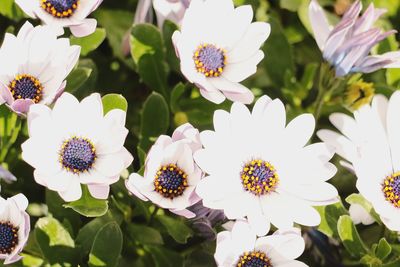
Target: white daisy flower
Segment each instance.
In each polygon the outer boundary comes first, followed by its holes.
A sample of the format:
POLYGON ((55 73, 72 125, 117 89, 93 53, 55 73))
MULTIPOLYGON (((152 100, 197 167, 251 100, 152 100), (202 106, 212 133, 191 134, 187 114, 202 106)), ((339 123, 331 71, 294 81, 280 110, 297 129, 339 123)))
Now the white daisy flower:
POLYGON ((357 181, 356 186, 359 191, 373 206, 375 210, 388 228, 394 231, 400 231, 400 143, 398 138, 400 133, 400 129, 398 122, 400 119, 400 92, 395 92, 391 97, 389 101, 383 95, 376 95, 373 100, 371 105, 365 105, 358 110, 354 112, 354 118, 344 114, 332 114, 329 119, 332 123, 342 134, 329 130, 322 130, 318 132, 318 136, 327 143, 333 146, 338 154, 351 164, 357 177, 357 181))
POLYGON ((303 238, 301 237, 300 230, 296 228, 284 231, 276 231, 273 235, 257 238, 255 233, 245 221, 238 220, 235 223, 232 230, 220 232, 217 236, 217 244, 216 251, 214 256, 217 263, 218 267, 248 267, 252 266, 273 267, 305 267, 308 265, 296 260, 303 252, 305 248, 305 243, 303 238))
POLYGON ((28 205, 28 201, 23 194, 19 194, 5 200, 0 196, 0 259, 4 259, 4 264, 11 264, 23 258, 18 254, 22 251, 28 240, 30 229, 30 217, 25 211, 28 205))
POLYGON ((22 158, 28 163, 35 168, 34 177, 36 182, 58 193, 66 201, 73 201, 78 199, 82 196, 81 184, 86 184, 92 196, 101 199, 106 199, 109 193, 110 185, 118 181, 121 172, 132 163, 133 158, 123 145, 128 132, 124 125, 126 113, 119 109, 113 109, 103 116, 103 107, 100 95, 95 93, 79 102, 75 97, 68 93, 64 93, 56 102, 53 110, 44 105, 33 105, 28 114, 29 139, 22 144, 22 158))
POLYGON ((263 59, 264 55, 260 48, 271 32, 269 23, 259 22, 251 23, 253 16, 253 11, 250 5, 241 6, 235 9, 232 0, 192 0, 183 18, 181 30, 174 33, 172 38, 179 58, 181 62, 181 70, 187 79, 198 87, 202 96, 215 103, 221 103, 226 98, 244 103, 251 103, 254 97, 251 91, 239 83, 256 72, 258 63, 263 59))
POLYGON ((155 11, 159 28, 162 28, 163 25, 165 20, 169 20, 173 22, 178 25, 181 25, 182 20, 186 10, 189 7, 191 0, 153 0, 153 7, 155 11))
POLYGON ((199 131, 189 124, 185 124, 176 129, 172 136, 172 138, 164 135, 160 136, 152 147, 146 158, 144 176, 143 177, 136 173, 133 173, 126 182, 126 186, 131 193, 144 201, 150 200, 157 205, 179 215, 189 218, 195 217, 195 213, 191 212, 187 208, 195 204, 200 200, 195 191, 195 187, 203 176, 202 172, 195 163, 193 159, 193 153, 201 147, 199 140, 199 131))
POLYGON ((221 110, 217 110, 214 115, 214 131, 203 131, 200 135, 204 148, 195 153, 195 159, 200 168, 209 175, 201 180, 196 190, 206 207, 217 209, 223 209, 228 219, 238 219, 246 216, 252 226, 260 236, 265 235, 269 230, 270 222, 277 227, 283 229, 291 227, 294 222, 309 226, 317 226, 320 222, 320 217, 318 213, 312 206, 327 205, 338 201, 338 192, 333 186, 325 181, 331 178, 336 172, 335 166, 329 162, 333 154, 324 143, 306 145, 313 133, 315 125, 315 120, 311 114, 304 114, 295 118, 286 127, 286 117, 284 105, 279 99, 272 100, 265 95, 256 102, 251 114, 246 105, 236 102, 232 105, 231 113, 221 110))
POLYGON ((89 35, 95 31, 97 24, 96 19, 91 18, 87 18, 92 12, 96 10, 103 0, 14 0, 24 12, 29 16, 33 18, 38 18, 45 24, 60 27, 69 27, 73 35, 77 37, 81 37, 89 35))
POLYGON ((29 109, 32 104, 39 103, 48 105, 52 103, 63 91, 66 85, 66 78, 79 59, 80 47, 75 45, 70 47, 69 39, 65 38, 57 38, 58 36, 52 27, 48 26, 40 26, 34 27, 27 21, 20 30, 17 36, 7 33, 0 51, 0 61, 4 64, 0 64, 0 104, 5 102, 11 109, 18 113, 25 114, 29 109))
POLYGON ((324 59, 334 66, 338 77, 347 75, 348 73, 357 72, 369 73, 384 68, 398 68, 400 65, 400 51, 390 52, 380 55, 369 55, 372 48, 390 35, 397 32, 394 30, 383 32, 374 26, 375 22, 387 11, 383 9, 375 8, 372 2, 361 17, 358 17, 362 9, 362 4, 360 0, 355 1, 346 12, 339 23, 333 28, 329 23, 324 11, 317 0, 311 0, 309 8, 309 17, 316 41, 323 54, 324 59))

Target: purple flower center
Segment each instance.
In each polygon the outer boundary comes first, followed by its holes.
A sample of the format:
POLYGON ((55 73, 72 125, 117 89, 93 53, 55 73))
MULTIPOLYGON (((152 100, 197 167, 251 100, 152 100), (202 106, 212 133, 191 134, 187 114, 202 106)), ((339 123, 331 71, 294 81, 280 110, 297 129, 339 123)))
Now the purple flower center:
POLYGON ((272 267, 272 263, 271 265, 270 260, 265 253, 258 251, 253 251, 251 252, 247 252, 245 253, 240 257, 236 266, 239 267, 272 267))
POLYGON ((72 16, 72 15, 77 8, 78 8, 79 2, 78 0, 41 0, 42 2, 41 7, 47 12, 53 16, 57 18, 64 18, 72 16))
POLYGON ((204 44, 199 46, 195 52, 193 57, 197 71, 204 74, 207 77, 217 77, 221 75, 225 66, 226 62, 226 51, 217 47, 213 45, 208 44, 204 44))
POLYGON ((39 80, 32 76, 27 74, 23 74, 21 75, 17 75, 13 81, 11 81, 8 87, 15 100, 22 99, 31 99, 36 103, 38 103, 42 98, 42 92, 43 88, 39 80))
POLYGON ((9 254, 14 250, 18 243, 18 228, 14 226, 9 222, 1 222, 0 225, 0 254, 9 254))
POLYGON ((382 185, 382 190, 385 196, 386 200, 390 202, 396 207, 400 207, 400 172, 397 172, 385 178, 385 179, 382 185))
POLYGON ((187 174, 176 165, 174 164, 170 164, 163 166, 161 166, 157 172, 155 177, 154 182, 155 191, 162 195, 163 197, 172 199, 182 195, 184 191, 188 186, 187 179, 187 174))
POLYGON ((63 143, 61 148, 59 160, 65 170, 78 174, 87 171, 91 169, 96 159, 96 152, 95 148, 93 144, 90 140, 86 138, 76 137, 72 137, 63 143))
POLYGON ((269 193, 275 189, 279 181, 277 173, 274 167, 268 162, 262 160, 256 159, 258 160, 253 160, 245 164, 242 171, 240 175, 242 183, 244 189, 256 195, 265 195, 269 193))

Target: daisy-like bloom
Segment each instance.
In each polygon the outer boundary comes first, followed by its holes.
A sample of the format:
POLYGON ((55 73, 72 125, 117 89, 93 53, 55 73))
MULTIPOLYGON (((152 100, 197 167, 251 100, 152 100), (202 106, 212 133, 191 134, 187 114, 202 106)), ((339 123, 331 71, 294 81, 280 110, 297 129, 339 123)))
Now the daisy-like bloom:
POLYGON ((182 20, 186 10, 189 7, 191 0, 153 0, 153 6, 156 13, 158 25, 161 29, 163 25, 165 20, 169 20, 177 24, 177 25, 181 25, 182 20))
POLYGON ((0 259, 4 260, 4 264, 11 264, 23 258, 19 254, 23 249, 28 240, 30 229, 30 217, 25 211, 28 205, 28 201, 23 194, 19 194, 7 199, 0 198, 0 259))
POLYGON ((301 236, 299 229, 293 228, 283 231, 278 231, 271 235, 258 238, 252 228, 245 221, 239 220, 234 223, 232 231, 226 231, 220 232, 217 236, 217 245, 214 257, 219 267, 251 267, 255 266, 266 267, 304 267, 308 265, 296 260, 303 252, 305 247, 304 239, 301 236))
POLYGON ((239 83, 256 72, 258 63, 263 59, 264 54, 259 48, 270 35, 270 27, 268 23, 260 22, 251 23, 253 16, 253 11, 250 5, 241 6, 235 9, 232 0, 192 0, 183 18, 181 30, 174 33, 172 38, 178 56, 181 62, 181 70, 187 79, 198 87, 202 96, 215 103, 221 103, 227 98, 233 101, 238 101, 244 103, 251 103, 254 98, 253 93, 246 87, 239 83))
POLYGON ((374 24, 378 19, 387 10, 375 8, 372 2, 362 16, 359 17, 362 7, 361 1, 358 0, 346 11, 341 20, 336 26, 332 27, 329 23, 324 11, 317 0, 312 0, 309 7, 309 15, 311 24, 317 44, 323 53, 323 58, 336 68, 336 76, 340 77, 352 72, 370 73, 382 68, 398 68, 400 65, 400 52, 390 52, 380 55, 369 55, 372 48, 390 35, 396 33, 395 29, 384 33, 378 28, 374 27, 374 24))
POLYGON ((203 204, 207 207, 217 209, 223 209, 228 219, 236 219, 247 217, 250 223, 260 236, 265 235, 269 230, 270 222, 279 228, 284 229, 292 226, 293 222, 314 227, 320 223, 320 217, 318 213, 312 206, 325 205, 337 202, 338 192, 333 186, 325 181, 331 178, 336 172, 335 166, 329 162, 333 154, 324 143, 319 143, 305 146, 313 134, 315 121, 311 114, 304 114, 295 118, 286 127, 286 115, 283 103, 278 99, 272 100, 265 95, 256 102, 251 114, 246 105, 236 102, 232 105, 231 113, 221 110, 217 110, 214 115, 214 131, 203 131, 200 136, 204 148, 195 153, 195 160, 199 166, 208 176, 202 179, 197 187, 196 191, 203 200, 203 204))
POLYGON ((349 85, 345 93, 344 104, 352 110, 356 110, 363 106, 363 105, 370 104, 371 101, 375 93, 375 89, 373 83, 368 83, 364 82, 362 79, 358 81, 349 85))
POLYGON ((15 1, 24 12, 31 17, 40 19, 45 24, 62 28, 68 26, 74 36, 81 37, 89 35, 95 31, 97 24, 96 19, 91 18, 87 18, 92 12, 96 10, 103 0, 17 0, 15 1))
POLYGON ((342 134, 329 130, 320 130, 318 133, 319 138, 335 148, 337 153, 346 160, 346 164, 352 167, 357 177, 357 181, 356 186, 359 191, 372 205, 384 224, 390 229, 394 231, 400 231, 400 143, 398 138, 400 133, 400 128, 398 122, 400 119, 400 92, 395 92, 391 97, 389 101, 383 95, 376 95, 373 99, 371 105, 366 105, 354 112, 354 118, 344 114, 332 114, 329 119, 332 123, 342 134))
POLYGON ((193 218, 197 215, 186 208, 195 204, 200 200, 195 191, 195 187, 203 176, 202 172, 195 163, 193 159, 193 153, 202 147, 199 141, 199 131, 189 124, 184 124, 176 129, 171 137, 163 135, 159 137, 148 153, 145 164, 144 178, 137 173, 133 173, 126 182, 127 189, 133 194, 144 201, 150 201, 163 208, 167 209, 176 214, 189 218, 193 218))
POLYGON ((24 115, 32 104, 40 103, 48 105, 52 103, 64 90, 66 83, 65 79, 75 65, 79 58, 80 50, 79 46, 70 46, 69 39, 65 38, 57 38, 58 35, 51 26, 40 26, 34 27, 27 21, 20 30, 17 36, 7 33, 0 51, 0 61, 4 63, 0 65, 0 104, 5 102, 13 111, 24 115))
POLYGON ((118 181, 121 172, 132 163, 134 157, 123 147, 128 131, 124 126, 126 113, 119 109, 113 109, 103 116, 103 107, 100 95, 96 93, 87 97, 80 102, 69 93, 64 93, 56 102, 52 110, 46 106, 40 104, 32 106, 28 114, 29 139, 22 144, 22 158, 28 163, 35 168, 34 177, 36 182, 58 193, 66 201, 73 201, 78 199, 82 196, 81 184, 87 185, 90 193, 93 197, 100 199, 106 199, 109 193, 110 185, 118 181))

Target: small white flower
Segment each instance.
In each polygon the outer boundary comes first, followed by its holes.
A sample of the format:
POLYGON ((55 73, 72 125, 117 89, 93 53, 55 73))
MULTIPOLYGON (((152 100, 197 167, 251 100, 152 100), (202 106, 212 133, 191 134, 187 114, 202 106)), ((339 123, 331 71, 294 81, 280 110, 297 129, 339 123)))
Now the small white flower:
POLYGON ((189 124, 184 124, 174 131, 172 138, 164 135, 160 136, 152 147, 146 159, 144 177, 133 173, 125 184, 129 191, 144 201, 149 200, 163 208, 167 209, 179 215, 189 218, 193 218, 196 214, 186 209, 201 200, 194 191, 203 174, 193 160, 193 153, 201 147, 199 140, 199 131, 189 124))
POLYGON ((69 39, 63 38, 57 39, 58 35, 51 26, 40 26, 34 27, 27 21, 20 30, 17 36, 6 33, 4 41, 0 50, 0 84, 0 104, 5 102, 14 112, 25 114, 29 109, 32 104, 39 103, 48 105, 52 103, 63 91, 66 85, 65 79, 75 65, 79 58, 80 50, 79 46, 70 46, 69 39))
POLYGON ((295 260, 303 253, 305 246, 304 240, 301 236, 299 229, 294 228, 284 231, 278 231, 271 235, 259 238, 256 235, 249 225, 244 221, 239 220, 235 222, 232 230, 220 232, 217 237, 217 248, 214 256, 217 263, 218 267, 243 267, 252 266, 275 267, 306 267, 307 265, 299 261, 295 260))
POLYGON ((0 196, 0 259, 5 259, 4 264, 11 264, 23 258, 19 254, 23 249, 28 240, 30 229, 30 217, 25 211, 28 205, 28 201, 23 194, 19 194, 5 200, 0 196))
POLYGON ((96 10, 103 0, 17 0, 15 1, 24 12, 29 16, 33 18, 39 18, 44 23, 48 25, 60 27, 69 27, 74 36, 81 37, 92 34, 95 30, 97 25, 96 19, 88 18, 86 17, 96 10))
POLYGON ((400 231, 400 138, 400 127, 398 122, 400 121, 400 92, 395 92, 388 102, 387 98, 381 95, 376 95, 373 100, 371 105, 366 105, 354 112, 354 118, 344 114, 332 114, 329 119, 332 123, 342 134, 337 133, 329 130, 322 130, 318 132, 318 136, 327 143, 333 146, 338 154, 351 164, 357 177, 357 181, 356 186, 360 193, 371 203, 381 219, 390 230, 396 231, 400 231))
POLYGON ((119 109, 113 109, 103 116, 103 107, 100 95, 95 93, 79 102, 75 97, 68 93, 64 93, 57 101, 53 110, 44 105, 33 105, 28 114, 29 139, 22 144, 22 158, 28 163, 35 168, 34 177, 36 182, 52 190, 57 191, 65 201, 73 201, 78 199, 82 196, 81 184, 86 184, 92 196, 101 199, 106 199, 109 193, 110 185, 118 181, 120 177, 120 173, 132 163, 134 157, 123 147, 128 131, 124 126, 126 113, 119 109))
POLYGON ((195 159, 200 168, 210 176, 201 179, 196 191, 202 199, 205 206, 216 209, 223 209, 228 219, 238 219, 246 216, 254 229, 261 235, 265 235, 269 231, 270 222, 279 228, 288 228, 292 226, 293 222, 314 227, 320 223, 320 217, 318 213, 312 206, 325 205, 337 202, 338 192, 333 186, 325 181, 331 178, 336 172, 335 166, 328 162, 333 155, 324 143, 306 145, 313 133, 316 122, 311 114, 304 114, 295 118, 286 127, 286 115, 283 103, 278 99, 272 100, 265 95, 256 102, 251 114, 245 105, 235 102, 232 106, 230 113, 222 110, 217 110, 214 115, 214 125, 215 131, 203 131, 200 135, 204 148, 195 153, 195 159))
POLYGON ((351 204, 349 209, 349 213, 354 224, 358 224, 362 223, 364 225, 369 225, 374 223, 375 221, 374 219, 361 205, 357 204, 351 204))
POLYGON ((396 33, 395 29, 384 33, 373 25, 386 10, 375 8, 372 2, 361 17, 358 17, 362 9, 362 4, 360 0, 355 1, 346 12, 340 22, 334 28, 330 25, 324 12, 317 0, 312 0, 309 7, 309 15, 311 24, 317 44, 322 52, 325 60, 335 67, 337 76, 344 76, 352 72, 358 72, 369 73, 382 68, 398 68, 400 65, 400 52, 390 52, 380 55, 369 55, 372 48, 390 35, 396 33))
POLYGON ((233 101, 238 101, 244 103, 251 103, 254 97, 251 91, 239 83, 256 72, 258 63, 263 59, 264 54, 259 48, 270 35, 270 27, 269 23, 259 22, 251 23, 253 16, 253 9, 248 5, 239 7, 235 9, 232 0, 192 0, 183 18, 181 30, 174 33, 172 38, 179 58, 181 62, 181 70, 187 79, 198 87, 203 97, 215 103, 222 103, 226 97, 233 101))
POLYGON ((188 8, 191 1, 189 0, 153 0, 153 6, 156 13, 158 25, 161 29, 163 25, 165 20, 169 20, 177 24, 177 25, 181 25, 182 20, 186 10, 188 8))

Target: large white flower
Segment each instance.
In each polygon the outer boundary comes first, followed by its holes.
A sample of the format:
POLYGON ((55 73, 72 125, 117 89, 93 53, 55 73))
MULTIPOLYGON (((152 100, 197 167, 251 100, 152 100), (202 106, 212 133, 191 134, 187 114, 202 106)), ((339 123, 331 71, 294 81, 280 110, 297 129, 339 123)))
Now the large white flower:
POLYGON ((95 10, 96 10, 103 0, 16 0, 16 2, 23 11, 29 16, 33 18, 38 18, 48 25, 62 27, 69 27, 72 33, 77 37, 81 37, 89 35, 95 31, 97 24, 96 19, 88 18, 86 17, 95 10))
POLYGON ((200 200, 195 191, 196 186, 203 176, 202 172, 195 163, 193 159, 193 153, 201 147, 198 130, 189 124, 184 124, 176 129, 172 136, 172 138, 164 135, 160 136, 152 147, 146 158, 144 176, 143 177, 136 173, 132 174, 126 184, 129 191, 144 201, 149 200, 163 208, 167 209, 179 215, 189 218, 193 218, 196 214, 186 209, 196 203, 200 200))
POLYGON ((107 198, 109 193, 109 185, 118 181, 121 172, 131 164, 133 159, 131 155, 123 146, 128 132, 124 125, 126 113, 119 109, 113 109, 103 116, 103 107, 100 95, 95 93, 79 102, 75 97, 68 93, 64 93, 57 101, 53 110, 44 105, 39 104, 32 106, 28 114, 29 139, 22 144, 22 158, 28 163, 35 168, 34 177, 36 182, 58 192, 65 201, 73 201, 78 199, 82 196, 81 184, 86 184, 93 197, 103 199, 107 198))
POLYGON ((202 96, 211 101, 217 103, 223 102, 226 96, 229 100, 251 103, 254 97, 251 91, 239 83, 256 72, 258 63, 263 59, 264 53, 259 49, 271 32, 269 24, 262 22, 251 23, 253 16, 253 9, 248 5, 239 7, 235 9, 232 0, 193 0, 186 11, 182 23, 181 31, 176 31, 173 36, 173 40, 177 54, 181 62, 181 70, 187 79, 198 87, 202 96))
POLYGON ((62 93, 65 87, 66 83, 65 79, 75 65, 79 58, 80 50, 79 46, 70 46, 69 39, 65 38, 57 38, 58 35, 51 26, 40 26, 34 27, 27 21, 20 30, 17 36, 6 33, 4 41, 0 50, 0 104, 5 102, 10 108, 19 113, 26 113, 31 105, 35 103, 50 104, 62 93))
POLYGON ((385 96, 379 95, 375 96, 371 105, 366 105, 354 112, 354 118, 344 114, 332 114, 329 119, 335 127, 340 130, 342 134, 329 130, 322 130, 318 132, 318 136, 336 149, 336 153, 343 157, 352 167, 357 177, 357 181, 356 185, 359 191, 373 206, 375 210, 380 216, 382 220, 389 229, 400 232, 400 140, 399 142, 400 130, 399 124, 400 118, 400 92, 395 92, 391 97, 389 103, 385 96))
POLYGON ((324 143, 306 145, 313 133, 315 124, 313 116, 309 114, 304 114, 295 118, 286 127, 286 117, 284 105, 279 99, 272 100, 265 95, 256 102, 251 114, 245 105, 235 102, 232 106, 230 113, 222 110, 217 110, 214 115, 214 125, 215 131, 203 131, 200 136, 204 148, 195 153, 195 159, 200 168, 210 175, 201 180, 196 191, 202 199, 205 206, 216 209, 223 209, 229 219, 247 218, 260 235, 266 234, 269 230, 270 222, 279 228, 287 228, 292 226, 294 222, 305 225, 314 226, 320 224, 320 217, 318 213, 312 206, 325 205, 337 202, 338 191, 333 186, 325 181, 331 178, 336 172, 335 166, 328 162, 333 155, 324 143))
POLYGON ((372 2, 361 17, 358 17, 362 9, 362 4, 360 0, 355 1, 346 12, 340 22, 333 27, 328 22, 328 20, 322 8, 319 4, 317 0, 311 0, 309 8, 309 15, 311 24, 317 44, 322 52, 325 60, 335 67, 337 76, 343 76, 352 72, 358 72, 369 73, 382 68, 398 68, 400 65, 400 51, 390 52, 380 55, 369 55, 372 48, 390 35, 397 31, 392 30, 384 33, 373 25, 386 10, 375 8, 372 2))
POLYGON ((272 235, 258 238, 247 222, 239 220, 234 223, 232 231, 226 231, 220 232, 217 236, 217 244, 216 251, 214 256, 217 263, 218 267, 243 267, 252 266, 275 267, 306 267, 307 265, 299 261, 295 260, 303 253, 305 246, 304 240, 301 236, 299 229, 294 228, 283 231, 277 231, 272 235))
POLYGON ((10 264, 16 262, 22 258, 19 254, 23 249, 28 240, 30 229, 30 220, 29 216, 25 211, 28 205, 28 201, 23 194, 19 194, 5 200, 0 196, 0 259, 5 260, 3 264, 10 264))

